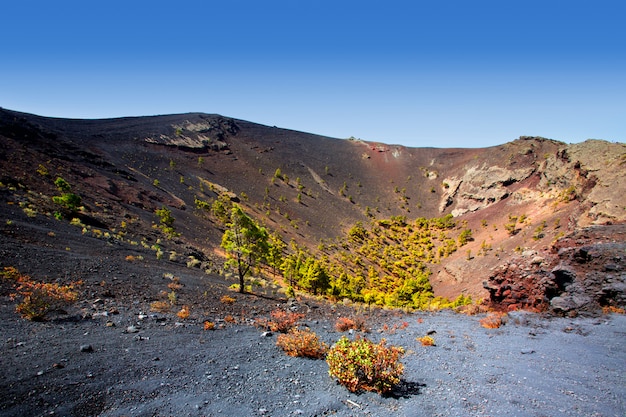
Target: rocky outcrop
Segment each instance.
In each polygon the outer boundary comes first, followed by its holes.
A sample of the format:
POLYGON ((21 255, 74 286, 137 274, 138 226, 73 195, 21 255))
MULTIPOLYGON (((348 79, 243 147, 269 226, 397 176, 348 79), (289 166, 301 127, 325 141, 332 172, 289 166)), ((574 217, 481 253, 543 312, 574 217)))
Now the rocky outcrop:
POLYGON ((588 140, 582 143, 570 145, 557 153, 556 157, 547 159, 545 166, 541 173, 541 178, 538 188, 560 200, 569 199, 576 199, 584 202, 589 208, 586 214, 578 219, 578 226, 587 226, 591 224, 603 224, 609 222, 619 222, 626 221, 626 183, 622 179, 624 170, 626 166, 626 145, 597 140, 588 140))
POLYGON ((146 142, 155 144, 179 147, 177 148, 193 151, 202 151, 210 149, 216 151, 228 149, 228 146, 225 140, 228 136, 237 134, 239 128, 235 122, 231 119, 223 117, 210 118, 204 117, 197 120, 186 120, 182 123, 171 125, 173 132, 169 134, 161 134, 157 137, 148 137, 144 139, 146 142))
POLYGON ((452 214, 456 217, 468 212, 474 212, 510 196, 509 185, 523 181, 533 174, 535 168, 531 166, 517 169, 509 169, 498 166, 489 166, 485 165, 479 166, 470 166, 462 177, 451 177, 443 180, 444 191, 440 205, 440 211, 444 211, 448 206, 455 205, 452 214))
POLYGON ((583 229, 565 238, 561 239, 546 253, 528 251, 497 268, 483 285, 489 292, 489 303, 492 308, 503 310, 528 309, 539 311, 550 311, 557 314, 573 314, 596 311, 603 307, 611 306, 622 308, 626 307, 626 224, 597 226, 583 229))

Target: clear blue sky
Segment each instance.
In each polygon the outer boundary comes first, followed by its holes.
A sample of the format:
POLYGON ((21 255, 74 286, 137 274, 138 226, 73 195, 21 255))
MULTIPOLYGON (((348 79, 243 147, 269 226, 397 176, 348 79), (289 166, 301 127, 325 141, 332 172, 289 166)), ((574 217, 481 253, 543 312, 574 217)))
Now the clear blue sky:
POLYGON ((78 1, 4 1, 1 8, 0 107, 55 117, 96 118, 190 112, 217 113, 249 121, 343 138, 353 136, 367 140, 421 147, 480 147, 501 144, 523 135, 538 135, 571 143, 594 138, 626 143, 626 0, 502 1, 460 0, 434 1, 220 0, 159 2, 138 0, 78 1))

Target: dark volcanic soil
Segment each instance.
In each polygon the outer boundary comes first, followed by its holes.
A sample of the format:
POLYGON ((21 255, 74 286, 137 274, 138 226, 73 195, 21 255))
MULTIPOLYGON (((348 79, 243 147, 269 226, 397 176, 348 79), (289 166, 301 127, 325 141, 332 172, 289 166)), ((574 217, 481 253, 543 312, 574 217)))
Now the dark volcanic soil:
POLYGON ((352 394, 329 378, 326 362, 287 357, 276 346, 276 335, 267 336, 250 323, 278 307, 291 308, 306 314, 303 324, 311 327, 329 345, 342 336, 332 328, 336 317, 354 314, 351 308, 304 299, 290 303, 270 286, 256 289, 257 295, 237 295, 226 288, 232 282, 173 261, 156 260, 153 251, 111 239, 98 239, 81 234, 81 228, 43 216, 28 219, 17 206, 2 207, 3 220, 0 224, 0 267, 13 266, 39 280, 66 282, 83 279, 80 301, 65 314, 53 314, 47 322, 29 322, 19 317, 9 294, 13 289, 3 281, 0 296, 1 367, 0 372, 0 416, 261 416, 325 416, 626 416, 626 316, 612 315, 587 318, 552 318, 530 313, 510 313, 508 323, 496 330, 480 327, 480 316, 466 316, 449 312, 411 314, 378 310, 364 313, 372 330, 367 336, 375 340, 385 339, 406 349, 404 381, 391 395, 383 397, 373 393, 352 394), (150 302, 160 299, 170 280, 164 273, 179 277, 183 287, 178 290, 177 309, 169 313, 150 312, 150 302), (425 348, 415 339, 431 332, 438 346, 425 348), (190 306, 191 317, 181 321, 175 313, 182 304, 190 306), (205 332, 202 324, 207 319, 224 328, 205 332), (236 297, 236 303, 227 306, 219 301, 224 293, 236 297))

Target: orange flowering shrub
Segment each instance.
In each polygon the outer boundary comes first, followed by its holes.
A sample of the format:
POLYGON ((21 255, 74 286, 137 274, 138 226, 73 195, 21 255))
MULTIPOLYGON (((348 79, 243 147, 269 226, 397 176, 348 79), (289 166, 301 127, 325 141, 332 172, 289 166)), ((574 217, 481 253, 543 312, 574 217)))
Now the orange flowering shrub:
POLYGON ((614 306, 606 306, 602 307, 603 314, 608 314, 612 313, 619 314, 625 314, 626 312, 623 308, 621 308, 614 306))
POLYGON ((179 312, 177 314, 178 317, 183 320, 188 318, 190 314, 189 307, 187 306, 183 306, 179 312))
POLYGON ((229 295, 225 295, 221 297, 220 300, 221 303, 229 305, 234 303, 236 302, 236 298, 228 296, 229 295))
POLYGON ((289 333, 279 335, 277 339, 277 346, 281 348, 287 355, 297 357, 306 357, 316 359, 323 358, 328 348, 328 347, 325 343, 320 342, 316 334, 309 330, 299 330, 294 328, 289 331, 289 333))
POLYGON ((167 286, 170 290, 174 291, 179 290, 184 286, 180 283, 180 279, 177 277, 173 277, 175 278, 172 278, 170 284, 169 282, 167 286))
POLYGON ((24 317, 30 320, 43 320, 49 311, 59 310, 74 303, 78 299, 78 294, 74 289, 83 283, 79 281, 71 283, 68 285, 61 285, 54 283, 46 283, 33 281, 29 276, 21 274, 16 268, 10 267, 5 267, 2 272, 2 276, 13 281, 17 284, 16 293, 11 294, 11 299, 15 299, 19 297, 21 301, 16 307, 16 311, 24 317))
POLYGON ((155 301, 150 304, 150 308, 152 311, 164 313, 169 311, 171 307, 170 303, 166 301, 155 301))
POLYGON ((357 392, 361 390, 374 391, 382 394, 390 392, 396 384, 400 383, 400 377, 404 370, 403 364, 398 361, 404 353, 403 348, 394 346, 387 347, 385 339, 376 344, 365 338, 358 338, 352 342, 344 336, 327 352, 326 360, 329 366, 329 375, 335 378, 351 392, 357 392))

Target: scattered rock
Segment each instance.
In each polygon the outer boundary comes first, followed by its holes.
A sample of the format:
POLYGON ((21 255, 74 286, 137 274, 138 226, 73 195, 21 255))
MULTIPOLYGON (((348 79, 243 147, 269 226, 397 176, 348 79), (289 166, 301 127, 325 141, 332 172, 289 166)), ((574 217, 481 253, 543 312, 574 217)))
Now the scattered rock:
POLYGON ((132 325, 126 328, 126 333, 135 333, 139 332, 139 330, 136 326, 132 325))
POLYGON ((84 344, 80 346, 80 351, 83 352, 90 353, 94 351, 92 345, 88 344, 84 344))

